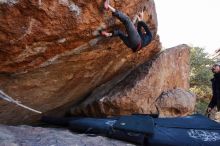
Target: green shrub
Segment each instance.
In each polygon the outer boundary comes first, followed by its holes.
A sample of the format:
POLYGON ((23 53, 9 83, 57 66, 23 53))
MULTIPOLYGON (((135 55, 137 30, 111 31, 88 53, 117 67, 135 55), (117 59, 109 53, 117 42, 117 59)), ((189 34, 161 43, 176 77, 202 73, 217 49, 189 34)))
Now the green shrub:
POLYGON ((190 91, 196 94, 198 98, 197 101, 195 109, 195 112, 198 113, 205 114, 208 104, 212 96, 211 81, 209 80, 213 77, 213 73, 210 70, 214 62, 214 60, 209 57, 207 53, 205 53, 203 48, 197 47, 192 47, 190 51, 191 52, 190 57, 190 67, 191 65, 190 74, 190 91))
POLYGON ((190 90, 192 92, 198 96, 196 97, 200 99, 203 98, 211 99, 212 95, 212 91, 211 87, 207 86, 193 86, 195 87, 191 87, 190 90))
POLYGON ((206 110, 209 103, 209 99, 205 98, 207 99, 198 99, 196 103, 195 112, 195 113, 204 114, 206 113, 206 110))

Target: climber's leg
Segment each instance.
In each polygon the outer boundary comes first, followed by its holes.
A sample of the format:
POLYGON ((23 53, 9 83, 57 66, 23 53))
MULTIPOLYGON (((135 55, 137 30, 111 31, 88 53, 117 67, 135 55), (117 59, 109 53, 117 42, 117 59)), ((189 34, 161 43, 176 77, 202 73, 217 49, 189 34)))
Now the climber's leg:
POLYGON ((128 16, 123 13, 122 12, 117 10, 111 6, 109 4, 109 0, 106 0, 104 4, 105 9, 109 9, 108 8, 112 11, 113 16, 117 17, 125 26, 127 34, 128 32, 128 37, 130 37, 134 36, 135 33, 137 33, 137 31, 134 25, 128 16))
MULTIPOLYGON (((112 15, 118 18, 124 25, 126 29, 127 35, 127 36, 122 33, 121 30, 118 34, 118 35, 128 47, 133 49, 134 50, 136 49, 141 42, 141 39, 137 31, 137 30, 132 22, 128 16, 121 12, 122 11, 117 10, 111 6, 109 4, 109 0, 106 0, 104 4, 105 8, 108 9, 108 8, 112 11, 112 15)), ((114 34, 113 35, 114 37, 114 34)))
POLYGON ((124 43, 127 47, 132 48, 132 44, 131 46, 130 41, 128 37, 128 36, 125 35, 121 30, 117 29, 118 30, 114 30, 112 34, 112 36, 119 36, 120 38, 124 43))
POLYGON ((100 31, 100 34, 106 37, 115 37, 119 36, 122 41, 123 41, 126 46, 130 48, 131 47, 129 41, 128 37, 121 31, 117 29, 117 30, 112 31, 114 32, 108 32, 104 30, 100 31))
POLYGON ((105 9, 110 9, 112 12, 113 16, 117 17, 125 26, 126 30, 128 34, 128 36, 130 36, 137 32, 134 25, 133 24, 129 17, 120 11, 117 10, 111 6, 110 7, 109 0, 106 0, 104 4, 105 9))
POLYGON ((121 12, 122 11, 115 10, 117 11, 113 12, 113 16, 117 17, 124 25, 127 33, 127 37, 129 41, 130 48, 135 49, 138 45, 139 44, 141 43, 141 39, 138 33, 136 28, 135 27, 133 23, 128 16, 121 12))

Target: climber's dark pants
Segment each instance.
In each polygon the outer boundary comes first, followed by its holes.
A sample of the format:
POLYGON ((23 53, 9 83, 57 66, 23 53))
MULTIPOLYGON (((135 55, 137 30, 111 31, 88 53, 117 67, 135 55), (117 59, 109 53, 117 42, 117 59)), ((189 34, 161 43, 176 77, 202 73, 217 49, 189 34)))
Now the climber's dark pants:
POLYGON ((114 36, 119 36, 123 42, 124 42, 126 46, 130 48, 134 51, 136 51, 141 44, 141 39, 140 35, 139 35, 137 30, 132 22, 128 16, 124 14, 120 11, 116 10, 116 12, 113 12, 112 15, 118 18, 124 25, 126 29, 127 35, 126 35, 120 30, 114 30, 113 35, 114 36))

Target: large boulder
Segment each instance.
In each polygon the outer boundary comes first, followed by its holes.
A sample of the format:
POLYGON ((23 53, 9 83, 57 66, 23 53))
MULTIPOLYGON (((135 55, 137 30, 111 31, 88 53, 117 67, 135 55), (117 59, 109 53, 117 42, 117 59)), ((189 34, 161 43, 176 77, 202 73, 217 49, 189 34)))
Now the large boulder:
POLYGON ((133 146, 133 144, 131 144, 124 142, 107 138, 99 136, 89 136, 82 134, 76 134, 71 132, 71 131, 63 129, 49 128, 34 127, 28 126, 8 126, 0 125, 0 145, 3 146, 20 146, 18 145, 30 146, 78 146, 76 145, 82 146, 80 145, 89 146, 113 146, 111 145, 118 146, 133 146))
POLYGON ((190 49, 187 45, 179 45, 179 46, 164 50, 164 51, 159 54, 151 60, 141 65, 137 68, 132 71, 127 73, 127 76, 120 76, 114 80, 112 80, 99 88, 90 95, 86 100, 81 103, 81 105, 77 105, 72 108, 71 113, 75 115, 80 114, 91 116, 112 116, 125 115, 135 113, 157 113, 156 102, 157 98, 162 94, 160 93, 176 88, 189 89, 189 75, 190 67, 189 63, 190 49), (115 81, 122 81, 118 82, 115 81))
POLYGON ((156 105, 160 117, 165 117, 182 116, 190 115, 194 112, 196 103, 196 95, 188 91, 178 88, 177 89, 173 89, 162 93, 158 98, 156 101, 156 105))
MULTIPOLYGON (((87 1, 87 0, 74 1, 70 0, 10 0, 0 0, 0 89, 10 96, 26 105, 43 112, 43 113, 62 114, 73 104, 76 104, 97 87, 110 80, 116 76, 121 75, 141 64, 159 52, 161 48, 159 38, 157 35, 157 19, 154 2, 153 0, 131 0, 111 1, 112 5, 126 13, 132 18, 139 11, 145 7, 147 8, 144 14, 145 20, 148 24, 153 34, 153 40, 149 45, 138 52, 134 53, 124 45, 119 38, 111 38, 107 39, 97 36, 97 32, 105 24, 111 31, 114 26, 123 26, 111 16, 111 13, 104 12, 102 6, 104 1, 100 0, 87 1)), ((0 100, 0 123, 14 124, 34 121, 39 118, 39 115, 4 101, 0 100)))

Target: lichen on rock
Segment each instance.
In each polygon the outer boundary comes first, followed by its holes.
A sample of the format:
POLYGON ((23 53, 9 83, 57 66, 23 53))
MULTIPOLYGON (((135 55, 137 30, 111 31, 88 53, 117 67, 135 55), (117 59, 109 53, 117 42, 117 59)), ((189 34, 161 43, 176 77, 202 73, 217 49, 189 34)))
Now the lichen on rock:
POLYGON ((17 0, 0 0, 0 4, 7 4, 12 5, 17 3, 19 1, 17 0))
POLYGON ((81 10, 75 3, 70 0, 59 0, 59 3, 63 5, 68 7, 71 12, 74 12, 78 17, 80 15, 81 11, 81 10))

